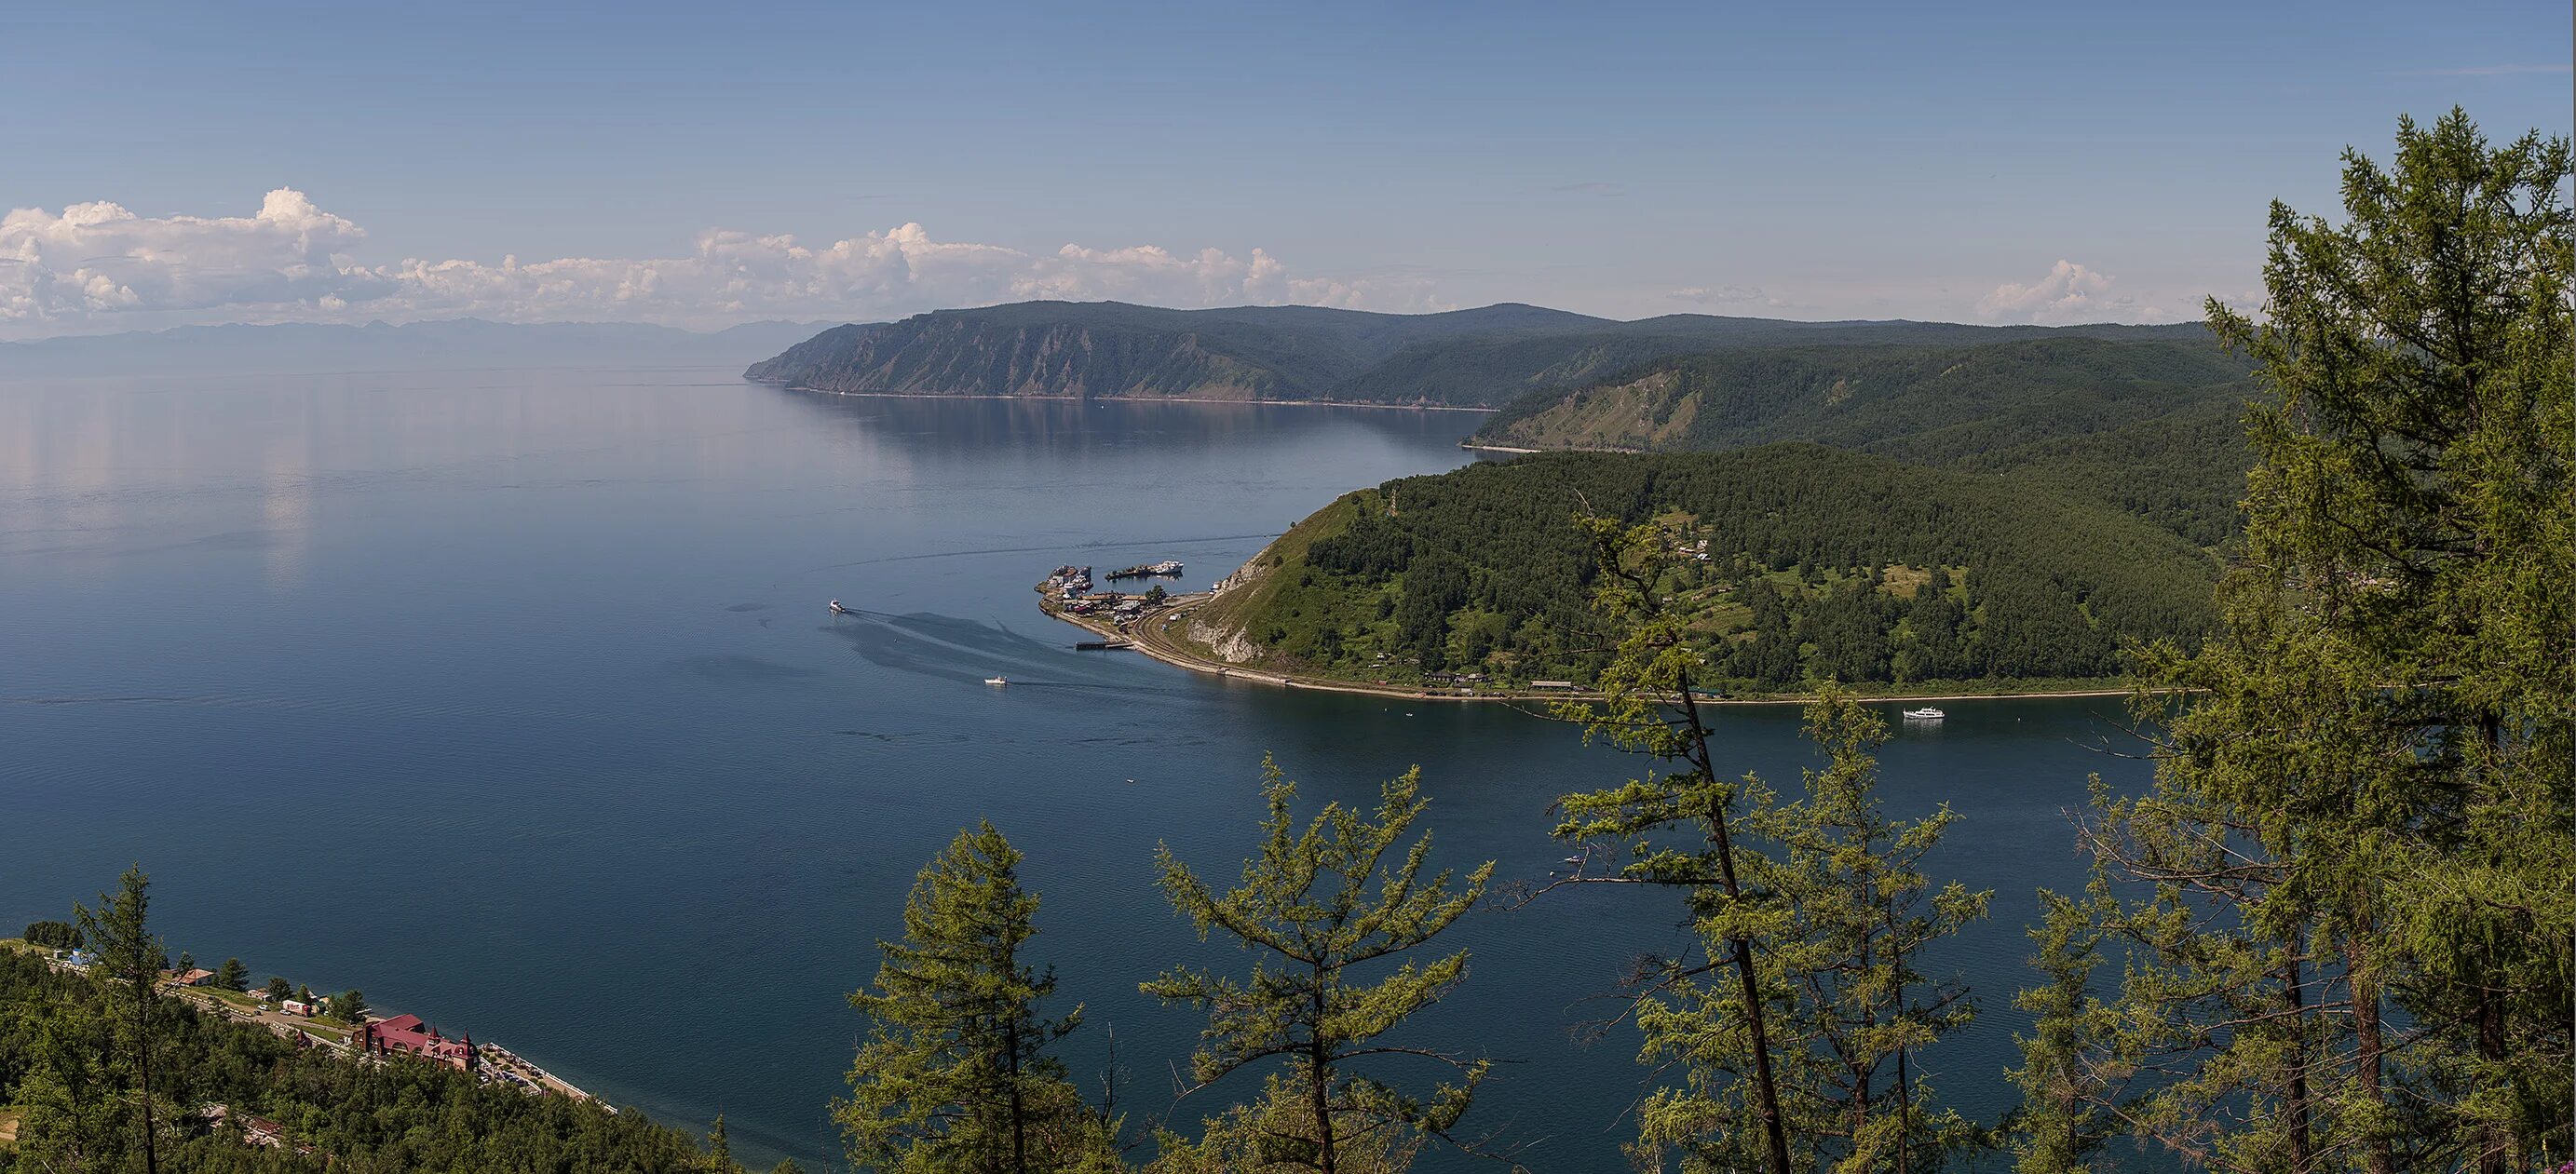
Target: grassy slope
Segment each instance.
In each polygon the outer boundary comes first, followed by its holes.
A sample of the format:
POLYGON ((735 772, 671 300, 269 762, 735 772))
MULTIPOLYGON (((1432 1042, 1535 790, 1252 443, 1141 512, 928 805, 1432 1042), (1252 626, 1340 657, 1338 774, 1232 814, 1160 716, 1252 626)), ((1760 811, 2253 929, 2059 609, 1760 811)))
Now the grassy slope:
POLYGON ((1321 598, 1332 587, 1320 585, 1304 573, 1313 543, 1345 534, 1362 514, 1383 513, 1386 501, 1379 489, 1365 489, 1343 495, 1290 528, 1240 569, 1230 588, 1192 615, 1187 636, 1218 656, 1241 663, 1274 664, 1279 660, 1270 650, 1248 647, 1259 642, 1243 640, 1257 617, 1298 614, 1307 607, 1342 607, 1345 601, 1321 598))

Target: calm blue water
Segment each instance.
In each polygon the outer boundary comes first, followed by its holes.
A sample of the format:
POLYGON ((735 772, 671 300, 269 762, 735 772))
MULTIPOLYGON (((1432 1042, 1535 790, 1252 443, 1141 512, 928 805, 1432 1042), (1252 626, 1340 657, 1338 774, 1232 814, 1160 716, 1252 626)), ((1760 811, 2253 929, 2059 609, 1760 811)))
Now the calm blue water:
MULTIPOLYGON (((1181 557, 1201 585, 1341 490, 1458 464, 1472 415, 1357 410, 825 398, 740 383, 721 371, 593 371, 0 384, 0 929, 60 913, 136 861, 155 874, 156 918, 174 946, 334 990, 510 1046, 598 1094, 692 1128, 723 1112, 740 1156, 827 1166, 839 1150, 827 1114, 861 1026, 842 996, 871 976, 914 872, 965 823, 989 816, 1027 853, 1027 880, 1043 894, 1041 952, 1089 1017, 1068 1058, 1095 1073, 1113 1029, 1131 1123, 1163 1114, 1198 1021, 1138 996, 1135 983, 1181 959, 1248 965, 1233 949, 1201 947, 1150 887, 1157 840, 1223 877, 1252 845, 1259 757, 1274 752, 1312 799, 1373 800, 1378 779, 1422 763, 1442 860, 1536 879, 1564 853, 1544 835, 1555 794, 1614 782, 1634 763, 1511 711, 1290 693, 1202 678, 1128 655, 1071 652, 1075 630, 1038 617, 1029 585, 1055 565, 1181 557), (832 621, 832 596, 869 614, 832 621)), ((1935 870, 1996 891, 1995 914, 1951 959, 1983 991, 1984 1023, 1925 1058, 1949 1098, 1980 1117, 1999 1111, 2034 885, 2081 883, 2063 816, 2091 771, 2134 783, 2138 764, 2086 750, 2110 731, 2108 702, 1954 703, 1946 727, 1902 736, 1883 756, 1891 806, 1905 814, 1950 801, 1965 814, 1935 870)), ((1670 906, 1626 891, 1560 894, 1520 913, 1476 915, 1455 936, 1475 953, 1468 985, 1419 1025, 1418 1038, 1509 1058, 1471 1120, 1521 1143, 1538 1170, 1612 1170, 1641 1081, 1629 1032, 1583 1047, 1569 1038, 1630 955, 1681 945, 1670 906)), ((1732 760, 1788 784, 1807 757, 1790 710, 1725 713, 1732 760)))

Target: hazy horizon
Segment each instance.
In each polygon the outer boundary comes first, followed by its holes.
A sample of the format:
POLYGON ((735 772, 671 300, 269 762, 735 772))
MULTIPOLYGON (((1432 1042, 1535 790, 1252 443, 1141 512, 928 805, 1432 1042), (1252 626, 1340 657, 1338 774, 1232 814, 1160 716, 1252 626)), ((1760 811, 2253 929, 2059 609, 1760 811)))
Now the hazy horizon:
POLYGON ((1147 5, 1109 18, 1042 7, 885 13, 794 11, 725 22, 670 4, 520 13, 501 26, 474 10, 395 14, 282 4, 253 20, 174 5, 131 17, 71 9, 24 13, 0 70, 0 101, 45 115, 0 127, 0 155, 17 165, 1 194, 0 341, 235 322, 412 320, 639 321, 704 330, 755 320, 884 320, 933 309, 1059 297, 1192 307, 1283 302, 1411 312, 1520 301, 1624 320, 1686 311, 1813 320, 1894 319, 1996 323, 2167 322, 2196 317, 2203 296, 2243 301, 2258 285, 2266 204, 2335 213, 2335 157, 2347 147, 2383 157, 2398 120, 2465 108, 2496 139, 2569 132, 2569 10, 2523 1, 2454 8, 2430 23, 2409 7, 2185 7, 2156 20, 2020 4, 1957 12, 1894 6, 1826 13, 1647 6, 1573 20, 1543 8, 1309 9, 1295 17, 1147 5))

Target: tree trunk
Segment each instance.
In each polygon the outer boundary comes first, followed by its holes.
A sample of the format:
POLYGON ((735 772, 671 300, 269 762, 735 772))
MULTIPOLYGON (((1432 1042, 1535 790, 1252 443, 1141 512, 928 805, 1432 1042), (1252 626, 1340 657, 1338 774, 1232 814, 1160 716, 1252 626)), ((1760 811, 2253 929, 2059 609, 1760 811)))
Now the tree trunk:
MULTIPOLYGON (((2357 932, 2347 943, 2348 984, 2353 1005, 2356 1048, 2356 1073, 2365 1102, 2375 1110, 2383 1104, 2384 1053, 2378 992, 2364 956, 2361 934, 2357 932)), ((2391 1142, 2384 1133, 2375 1131, 2364 1147, 2364 1167, 2367 1174, 2393 1174, 2394 1166, 2391 1142)))
MULTIPOLYGON (((1910 1079, 1907 1050, 1901 1043, 1896 1052, 1896 1090, 1900 1123, 1895 1163, 1896 1174, 1910 1174, 1912 1132, 1910 1079)), ((1905 954, 1893 898, 1882 898, 1882 909, 1888 935, 1888 960, 1894 980, 1891 995, 1894 1016, 1900 1023, 1907 1014, 1904 980, 1905 954)))
POLYGON ((2286 1004, 2293 1013, 2289 1020, 2292 1035, 2291 1065, 2285 1096, 2285 1109, 2289 1127, 2289 1145, 2292 1174, 2307 1174, 2312 1164, 2311 1109, 2306 1076, 2307 1062, 2306 1027, 2300 965, 2294 956, 2285 966, 2282 975, 2286 1004))
MULTIPOLYGON (((1740 978, 1742 1004, 1753 1046, 1759 1110, 1764 1122, 1771 1174, 1790 1174, 1789 1154, 1772 1065, 1764 1013, 1748 940, 1741 936, 1731 939, 1732 960, 1740 978)), ((1709 815, 1725 891, 1732 902, 1742 894, 1735 872, 1725 804, 1713 803, 1709 815)), ((1713 785, 1716 778, 1708 749, 1707 732, 1692 695, 1690 678, 1686 672, 1679 678, 1680 694, 1693 739, 1697 767, 1713 785)))
POLYGON ((139 964, 131 980, 135 992, 137 1069, 142 1125, 142 1140, 146 1174, 157 1174, 157 1134, 151 1097, 149 1014, 151 1007, 153 976, 148 965, 139 964))
POLYGON ((1027 1164, 1025 1129, 1026 1116, 1021 1076, 1021 1050, 1019 1038, 1019 1026, 1016 1021, 1005 1029, 1004 1040, 1007 1052, 1008 1108, 1010 1119, 1012 1154, 1012 1168, 1015 1174, 1026 1174, 1027 1164))
MULTIPOLYGON (((2481 986, 2478 993, 2476 1010, 2480 1056, 2492 1063, 2501 1063, 2505 1058, 2505 1034, 2500 1000, 2493 988, 2481 986)), ((2486 1124, 2479 1129, 2479 1174, 2504 1174, 2508 1169, 2509 1146, 2506 1129, 2494 1124, 2486 1124)))
POLYGON ((1309 1058, 1311 1107, 1315 1115, 1318 1143, 1318 1168, 1322 1174, 1335 1174, 1337 1159, 1334 1131, 1329 1102, 1330 1076, 1325 1042, 1322 1033, 1327 1012, 1324 993, 1325 971, 1319 962, 1314 965, 1314 980, 1312 1006, 1315 1021, 1310 1033, 1309 1058))
POLYGON ((1897 1071, 1897 1091, 1899 1106, 1900 1125, 1896 1164, 1897 1174, 1910 1174, 1910 1153, 1912 1137, 1910 1084, 1906 1049, 1900 1046, 1896 1053, 1897 1071))

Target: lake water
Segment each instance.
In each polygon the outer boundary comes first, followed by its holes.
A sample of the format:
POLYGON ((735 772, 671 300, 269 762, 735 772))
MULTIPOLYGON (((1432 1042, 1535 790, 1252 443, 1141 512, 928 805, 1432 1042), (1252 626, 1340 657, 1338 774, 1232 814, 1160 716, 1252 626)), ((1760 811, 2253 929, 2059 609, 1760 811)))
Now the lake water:
MULTIPOLYGON (((1163 1114, 1200 1021, 1138 995, 1136 983, 1183 959, 1244 968, 1248 955, 1200 944, 1151 887, 1156 842, 1224 878, 1253 844, 1260 756, 1273 752, 1314 802, 1373 800, 1378 779, 1422 763, 1440 860, 1538 879, 1565 853, 1545 836, 1554 795, 1613 783, 1636 764, 1510 710, 1280 691, 1200 677, 1128 654, 1072 652, 1076 630, 1039 617, 1030 585, 1058 564, 1185 559, 1188 586, 1209 583, 1339 491, 1458 464, 1474 415, 1345 409, 834 398, 744 384, 722 371, 552 371, 0 384, 0 930, 65 911, 136 861, 155 875, 155 919, 174 947, 337 991, 509 1046, 605 1098, 696 1129, 722 1111, 740 1157, 836 1165, 828 1113, 861 1026, 843 995, 870 977, 915 871, 963 825, 988 816, 1016 842, 1043 903, 1038 953, 1089 1012, 1067 1055, 1078 1074, 1099 1071, 1113 1030, 1131 1124, 1163 1114), (866 614, 827 617, 834 596, 866 614)), ((1883 754, 1888 802, 1901 815, 1949 802, 1964 814, 1933 871, 1996 890, 1994 915, 1946 958, 1980 990, 1985 1019, 1923 1058, 1948 1099, 1984 1119, 2000 1111, 2035 885, 2081 885, 2063 810, 2082 801, 2088 771, 2134 785, 2140 764, 2087 749, 2112 733, 2109 701, 1954 703, 1943 727, 1906 730, 1883 754)), ((1569 1036, 1632 955, 1681 945, 1672 905, 1624 890, 1559 893, 1524 911, 1473 915, 1454 937, 1475 952, 1468 984, 1419 1023, 1414 1038, 1506 1058, 1469 1122, 1518 1142, 1538 1170, 1614 1170, 1644 1078, 1629 1031, 1583 1046, 1569 1036)), ((1724 712, 1728 761, 1789 785, 1809 758, 1791 709, 1724 712)), ((1202 1094, 1182 1106, 1189 1122, 1223 1104, 1202 1094)))

